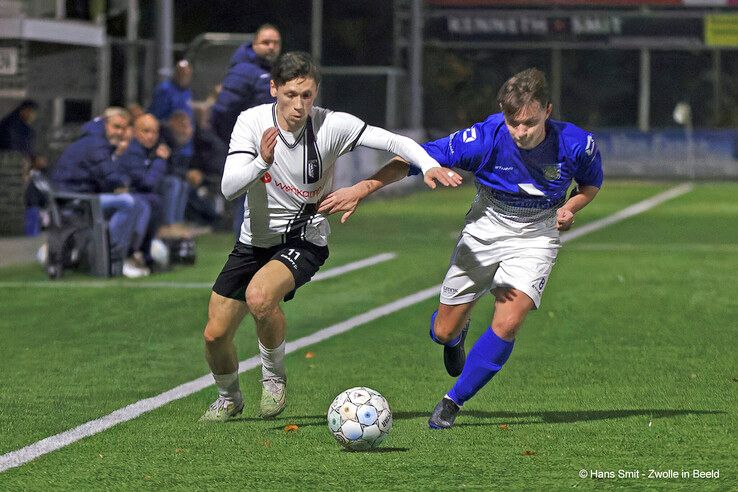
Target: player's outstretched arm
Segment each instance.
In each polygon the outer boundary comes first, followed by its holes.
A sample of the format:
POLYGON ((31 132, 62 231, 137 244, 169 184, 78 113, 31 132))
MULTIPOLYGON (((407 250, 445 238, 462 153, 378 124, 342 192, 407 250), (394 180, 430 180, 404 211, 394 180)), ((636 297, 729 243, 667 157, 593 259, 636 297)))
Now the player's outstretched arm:
POLYGON ((345 212, 341 219, 341 223, 345 223, 357 208, 360 201, 381 188, 387 185, 400 180, 408 174, 409 165, 402 159, 396 157, 390 161, 372 176, 359 182, 352 186, 339 189, 333 191, 324 197, 319 204, 318 212, 328 215, 339 212, 345 212))
POLYGON ((599 191, 599 187, 588 185, 579 186, 579 192, 568 199, 564 205, 557 210, 557 229, 561 231, 569 230, 574 222, 575 214, 582 209, 593 200, 599 191))
POLYGON ((446 186, 456 187, 461 184, 463 180, 461 175, 450 169, 445 167, 434 167, 425 172, 423 180, 430 189, 435 189, 436 185, 435 180, 446 186))
POLYGON ((424 182, 433 190, 436 186, 435 180, 445 186, 457 187, 461 182, 461 176, 451 170, 444 168, 419 145, 413 140, 407 137, 398 135, 378 127, 368 126, 362 135, 359 145, 375 149, 385 150, 398 155, 407 162, 412 162, 422 170, 424 177, 424 182))

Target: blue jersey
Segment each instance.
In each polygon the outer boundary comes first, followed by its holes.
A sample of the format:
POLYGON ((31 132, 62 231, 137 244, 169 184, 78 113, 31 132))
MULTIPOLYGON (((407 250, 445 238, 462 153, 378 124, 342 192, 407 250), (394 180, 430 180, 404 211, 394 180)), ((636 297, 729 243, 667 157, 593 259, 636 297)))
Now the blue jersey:
MULTIPOLYGON (((603 176, 600 153, 591 134, 569 123, 548 119, 546 123, 546 136, 538 146, 529 150, 520 149, 515 143, 507 130, 502 112, 490 116, 484 121, 440 139, 423 144, 423 148, 443 166, 465 170, 474 174, 478 183, 489 191, 494 199, 513 207, 533 209, 548 209, 560 206, 565 200, 568 189, 573 179, 579 185, 602 186, 603 176)), ((419 170, 413 167, 410 174, 417 174, 419 170)))

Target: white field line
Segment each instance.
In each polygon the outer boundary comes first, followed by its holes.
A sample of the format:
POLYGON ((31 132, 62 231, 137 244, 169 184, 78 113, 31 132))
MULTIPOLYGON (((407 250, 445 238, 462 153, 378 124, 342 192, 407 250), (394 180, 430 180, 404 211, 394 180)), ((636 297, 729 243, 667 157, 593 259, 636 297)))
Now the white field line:
POLYGON ((654 252, 659 253, 719 253, 734 254, 738 253, 738 244, 733 243, 719 244, 681 243, 646 244, 624 243, 578 243, 567 247, 570 250, 598 252, 625 252, 648 253, 654 252))
MULTIPOLYGON (((126 422, 173 401, 186 397, 213 384, 212 375, 206 375, 150 398, 140 400, 100 418, 83 424, 77 427, 44 439, 22 448, 0 456, 0 472, 20 466, 39 457, 110 428, 120 423, 126 422)), ((405 308, 409 307, 438 295, 441 285, 439 284, 407 296, 308 335, 286 344, 286 352, 291 353, 405 308)), ((686 186, 682 185, 655 196, 612 215, 587 225, 587 233, 595 231, 645 211, 691 190, 691 185, 686 186)), ((239 373, 258 367, 261 361, 258 355, 239 362, 239 373)), ((583 235, 578 230, 562 234, 560 241, 564 242, 583 235)))
MULTIPOLYGON (((152 282, 114 281, 81 281, 77 282, 53 281, 7 281, 0 283, 0 287, 21 287, 64 288, 146 288, 197 289, 211 289, 214 282, 168 282, 156 281, 152 282)), ((391 260, 397 257, 397 253, 390 252, 380 254, 317 273, 311 281, 318 281, 338 276, 356 270, 391 260)))

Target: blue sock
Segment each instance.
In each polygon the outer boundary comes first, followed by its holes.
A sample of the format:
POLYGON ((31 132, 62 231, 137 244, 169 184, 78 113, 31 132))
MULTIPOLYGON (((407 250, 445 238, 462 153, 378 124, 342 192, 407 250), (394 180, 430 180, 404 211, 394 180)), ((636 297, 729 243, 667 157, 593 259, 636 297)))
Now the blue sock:
POLYGON ((430 329, 429 333, 430 337, 434 342, 445 346, 452 347, 458 344, 461 340, 461 335, 446 343, 444 343, 437 339, 434 332, 434 328, 435 320, 439 310, 435 310, 432 314, 430 320, 430 329))
POLYGON ((473 397, 502 367, 509 357, 514 346, 514 341, 506 341, 497 336, 490 326, 475 343, 468 355, 462 372, 452 389, 448 392, 448 397, 460 406, 473 397))

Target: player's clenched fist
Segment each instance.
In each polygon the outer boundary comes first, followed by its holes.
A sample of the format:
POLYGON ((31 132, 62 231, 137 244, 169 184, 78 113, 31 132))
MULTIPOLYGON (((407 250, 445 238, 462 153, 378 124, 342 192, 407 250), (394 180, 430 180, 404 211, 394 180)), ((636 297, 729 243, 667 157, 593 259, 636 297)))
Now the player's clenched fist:
POLYGON ((569 230, 574 221, 574 215, 571 211, 564 208, 559 208, 556 213, 557 223, 557 229, 561 231, 565 231, 569 230))
POLYGON ((260 144, 260 154, 263 160, 268 164, 272 164, 274 159, 274 150, 276 145, 277 137, 279 133, 278 128, 274 127, 270 127, 263 133, 262 138, 260 144))

